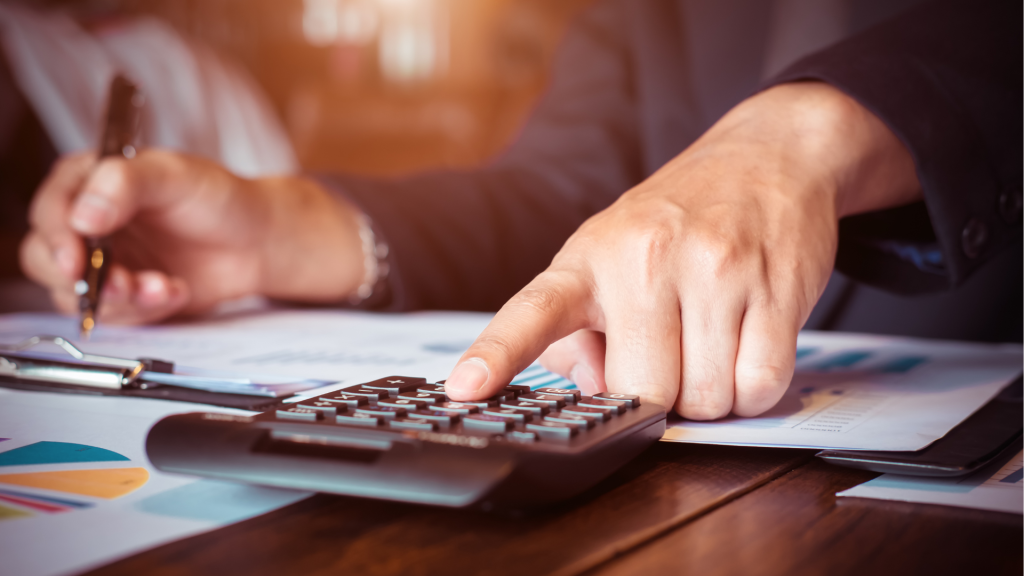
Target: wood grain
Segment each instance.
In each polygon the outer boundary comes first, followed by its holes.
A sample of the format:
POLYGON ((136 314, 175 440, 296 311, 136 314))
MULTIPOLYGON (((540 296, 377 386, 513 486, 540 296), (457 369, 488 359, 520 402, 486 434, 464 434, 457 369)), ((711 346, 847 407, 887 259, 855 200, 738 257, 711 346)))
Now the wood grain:
POLYGON ((843 575, 926 574, 982 574, 986 576, 1022 573, 1024 532, 1021 516, 929 505, 835 498, 835 493, 876 477, 876 473, 840 468, 816 460, 636 550, 629 555, 593 570, 592 575, 683 574, 761 576, 813 574, 843 575))
POLYGON ((811 459, 811 451, 711 446, 659 443, 614 475, 575 501, 543 513, 515 516, 451 510, 321 495, 259 518, 157 548, 94 571, 94 575, 156 575, 293 574, 430 575, 437 574, 526 575, 579 572, 598 565, 793 470, 811 459))

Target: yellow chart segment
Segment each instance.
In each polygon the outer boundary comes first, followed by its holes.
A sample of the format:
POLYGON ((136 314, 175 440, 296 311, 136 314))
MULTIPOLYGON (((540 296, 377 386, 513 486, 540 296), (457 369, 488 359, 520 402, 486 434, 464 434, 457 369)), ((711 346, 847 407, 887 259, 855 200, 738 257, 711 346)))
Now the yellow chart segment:
POLYGON ((123 468, 61 471, 0 475, 0 483, 36 488, 110 499, 119 497, 129 493, 144 485, 149 477, 149 473, 145 468, 137 467, 135 468, 123 468))
POLYGON ((0 505, 0 521, 18 518, 19 517, 28 517, 33 515, 32 513, 18 509, 0 505))

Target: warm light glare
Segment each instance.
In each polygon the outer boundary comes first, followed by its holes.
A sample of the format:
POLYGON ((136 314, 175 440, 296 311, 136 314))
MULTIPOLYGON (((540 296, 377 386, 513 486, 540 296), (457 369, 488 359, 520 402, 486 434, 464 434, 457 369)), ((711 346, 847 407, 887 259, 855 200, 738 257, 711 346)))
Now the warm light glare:
POLYGON ((302 22, 304 36, 311 45, 324 47, 337 44, 356 45, 367 45, 377 41, 378 62, 382 76, 389 81, 400 83, 429 79, 444 73, 447 64, 448 28, 446 0, 305 0, 302 22))

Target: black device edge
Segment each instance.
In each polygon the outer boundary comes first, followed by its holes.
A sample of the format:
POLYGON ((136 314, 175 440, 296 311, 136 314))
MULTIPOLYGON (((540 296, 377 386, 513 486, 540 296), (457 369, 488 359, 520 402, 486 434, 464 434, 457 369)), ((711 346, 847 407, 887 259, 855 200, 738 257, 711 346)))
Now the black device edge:
POLYGON ((972 473, 996 458, 1015 441, 1022 437, 1024 426, 1021 413, 1024 388, 1024 373, 1011 382, 991 400, 941 438, 920 451, 880 451, 824 450, 815 454, 819 458, 836 465, 885 473, 932 477, 957 477, 972 473))

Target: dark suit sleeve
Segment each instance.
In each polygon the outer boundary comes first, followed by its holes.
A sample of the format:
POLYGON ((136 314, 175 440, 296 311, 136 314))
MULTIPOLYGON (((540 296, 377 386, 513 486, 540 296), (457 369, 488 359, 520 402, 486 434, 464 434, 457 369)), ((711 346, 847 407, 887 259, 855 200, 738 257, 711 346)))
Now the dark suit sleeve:
POLYGON ((768 85, 807 79, 826 81, 850 95, 884 121, 911 151, 924 192, 924 203, 845 219, 840 224, 840 245, 836 266, 856 279, 895 291, 921 292, 959 285, 988 260, 1008 246, 1021 242, 1022 108, 1021 2, 987 1, 932 1, 798 62, 769 81, 768 85))
POLYGON ((546 267, 566 239, 587 218, 610 204, 641 177, 635 102, 631 93, 627 49, 617 8, 606 3, 584 13, 569 32, 557 57, 551 86, 514 145, 486 169, 467 172, 439 172, 391 182, 340 176, 321 177, 321 182, 343 194, 368 214, 389 245, 389 302, 383 306, 391 310, 434 309, 495 310, 546 267))

